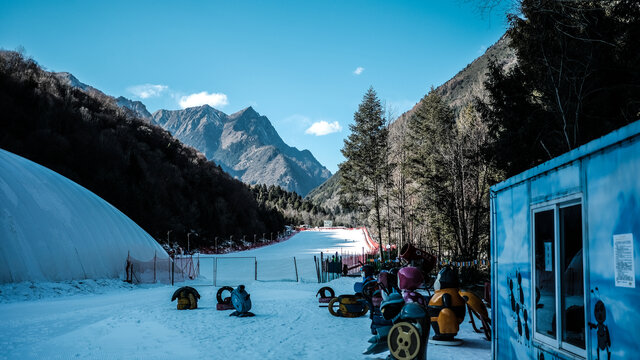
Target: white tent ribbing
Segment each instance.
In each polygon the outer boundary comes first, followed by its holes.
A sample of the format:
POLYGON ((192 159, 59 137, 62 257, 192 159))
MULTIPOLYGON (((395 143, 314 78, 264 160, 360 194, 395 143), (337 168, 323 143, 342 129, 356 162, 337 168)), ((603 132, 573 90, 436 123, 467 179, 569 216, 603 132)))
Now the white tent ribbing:
POLYGON ((89 278, 94 279, 119 277, 123 273, 127 254, 145 262, 154 258, 167 259, 168 255, 151 236, 120 211, 90 191, 57 173, 19 156, 0 149, 0 283, 26 281, 59 281, 89 278))

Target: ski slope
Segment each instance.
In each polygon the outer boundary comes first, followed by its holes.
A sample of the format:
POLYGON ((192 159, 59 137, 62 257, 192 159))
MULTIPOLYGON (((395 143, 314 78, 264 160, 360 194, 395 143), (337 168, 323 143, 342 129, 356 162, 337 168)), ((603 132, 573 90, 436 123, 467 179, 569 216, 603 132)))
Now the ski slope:
MULTIPOLYGON (((0 359, 235 359, 380 359, 388 355, 365 356, 361 354, 368 346, 370 319, 365 317, 351 319, 331 317, 326 308, 319 308, 315 294, 321 285, 310 281, 254 281, 246 284, 252 299, 255 317, 245 318, 228 317, 229 311, 215 311, 217 286, 196 286, 202 297, 197 310, 177 311, 175 302, 169 300, 176 287, 161 285, 132 286, 115 280, 103 281, 88 280, 68 283, 27 283, 0 285, 0 359)), ((282 243, 226 256, 279 256, 284 259, 295 256, 304 264, 319 250, 333 252, 350 247, 357 248, 365 242, 361 230, 305 231, 282 243)), ((466 342, 463 346, 450 348, 429 345, 428 359, 471 358, 481 360, 490 358, 490 343, 472 331, 471 326, 465 321, 458 336, 466 342)), ((354 278, 342 278, 326 284, 333 287, 337 294, 353 293, 354 278)))
POLYGON ((226 285, 237 286, 236 282, 249 282, 255 279, 253 262, 257 260, 257 278, 261 281, 296 281, 296 269, 297 267, 298 280, 302 282, 317 282, 316 270, 314 256, 320 259, 321 252, 326 256, 349 254, 361 254, 370 250, 362 230, 331 229, 320 231, 316 230, 302 231, 286 241, 263 247, 240 252, 221 255, 199 255, 200 267, 200 283, 213 283, 213 277, 216 276, 216 285, 226 285), (214 258, 218 258, 217 264, 214 276, 214 258))

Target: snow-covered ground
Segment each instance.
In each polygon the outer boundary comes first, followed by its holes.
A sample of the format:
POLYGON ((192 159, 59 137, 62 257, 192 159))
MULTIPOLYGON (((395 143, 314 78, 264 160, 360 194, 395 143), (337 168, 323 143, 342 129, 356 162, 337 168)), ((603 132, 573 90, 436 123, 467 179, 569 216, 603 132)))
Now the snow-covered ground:
POLYGON ((257 279, 263 281, 296 281, 296 266, 299 282, 317 282, 317 278, 314 257, 320 258, 320 253, 323 252, 325 257, 337 254, 359 254, 369 250, 362 230, 352 230, 336 229, 334 230, 311 230, 298 233, 288 240, 268 246, 245 251, 220 255, 199 255, 201 283, 213 283, 214 271, 213 259, 218 258, 216 269, 216 285, 237 285, 236 282, 251 281, 255 279, 254 269, 254 257, 257 262, 257 279))
MULTIPOLYGON (((196 286, 202 297, 197 310, 177 311, 175 302, 168 301, 176 287, 160 285, 128 286, 116 281, 90 281, 60 284, 7 284, 0 287, 0 359, 235 359, 382 359, 387 355, 367 356, 360 354, 368 345, 370 319, 366 317, 352 319, 331 317, 326 308, 319 308, 315 294, 321 285, 307 280, 296 283, 288 281, 246 282, 247 288, 252 298, 254 317, 245 318, 229 317, 230 311, 215 311, 217 286, 196 286)), ((365 241, 355 232, 336 230, 328 232, 304 232, 283 243, 228 256, 257 256, 259 264, 261 253, 304 259, 313 258, 313 253, 320 250, 334 250, 345 244, 361 249, 365 241)), ((458 336, 466 342, 460 347, 428 346, 428 359, 473 358, 479 360, 490 358, 490 344, 465 321, 458 336)), ((340 294, 353 293, 354 278, 342 278, 328 283, 340 294)))

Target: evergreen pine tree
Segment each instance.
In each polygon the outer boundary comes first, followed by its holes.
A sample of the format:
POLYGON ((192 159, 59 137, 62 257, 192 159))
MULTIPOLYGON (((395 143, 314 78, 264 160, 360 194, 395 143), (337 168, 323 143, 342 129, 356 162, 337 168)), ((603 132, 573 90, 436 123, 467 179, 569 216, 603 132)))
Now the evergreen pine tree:
POLYGON ((340 150, 347 160, 338 166, 342 174, 340 185, 341 201, 350 208, 356 208, 368 216, 370 209, 374 211, 374 221, 379 239, 381 259, 384 259, 382 241, 381 242, 382 228, 381 209, 384 190, 386 169, 387 165, 386 154, 388 131, 381 104, 372 86, 364 96, 362 102, 354 115, 354 124, 350 125, 351 134, 344 142, 344 147, 340 150))

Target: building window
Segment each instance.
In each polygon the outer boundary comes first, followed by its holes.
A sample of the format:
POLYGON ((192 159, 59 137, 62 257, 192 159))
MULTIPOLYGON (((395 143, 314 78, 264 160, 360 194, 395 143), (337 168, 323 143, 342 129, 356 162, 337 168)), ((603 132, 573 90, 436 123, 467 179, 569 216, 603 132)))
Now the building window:
POLYGON ((585 350, 585 313, 583 267, 583 253, 581 204, 559 208, 561 257, 561 267, 562 271, 561 286, 562 336, 562 341, 585 350))
POLYGON ((535 338, 543 342, 580 355, 585 355, 585 303, 583 257, 582 205, 574 201, 570 203, 560 203, 537 208, 533 213, 534 266, 535 301, 535 338))
POLYGON ((554 323, 556 314, 555 271, 555 259, 554 255, 555 241, 554 218, 554 209, 535 213, 535 252, 536 292, 535 296, 536 302, 536 332, 548 336, 555 338, 556 334, 554 323))

